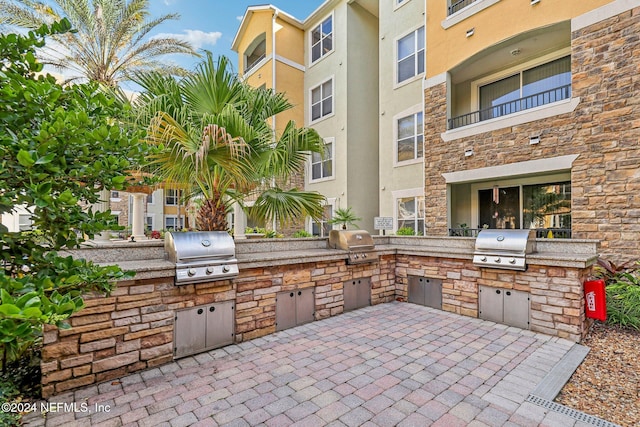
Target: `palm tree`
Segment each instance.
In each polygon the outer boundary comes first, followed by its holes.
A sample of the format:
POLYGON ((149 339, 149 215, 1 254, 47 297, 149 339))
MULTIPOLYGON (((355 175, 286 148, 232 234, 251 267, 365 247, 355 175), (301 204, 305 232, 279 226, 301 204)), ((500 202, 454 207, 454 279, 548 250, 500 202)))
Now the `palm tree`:
POLYGON ((165 21, 180 18, 176 13, 149 19, 149 0, 53 0, 46 2, 34 0, 0 0, 0 25, 8 25, 30 30, 38 28, 43 24, 49 24, 67 17, 76 31, 50 36, 55 43, 41 52, 41 62, 74 74, 66 80, 86 79, 102 83, 112 87, 128 79, 134 72, 153 69, 174 74, 185 74, 180 67, 168 65, 158 60, 166 54, 182 54, 197 55, 189 43, 172 37, 148 38, 149 32, 165 21))
POLYGON ((323 141, 314 130, 296 127, 294 122, 288 122, 281 136, 277 137, 268 122, 269 118, 292 107, 282 94, 277 94, 268 89, 253 88, 242 82, 230 70, 230 64, 226 56, 214 61, 211 54, 207 52, 207 58, 197 66, 195 72, 179 80, 153 73, 138 74, 135 81, 144 89, 134 104, 138 122, 147 127, 147 142, 163 149, 150 157, 150 171, 161 180, 179 185, 187 190, 188 197, 199 197, 203 199, 197 216, 197 227, 201 230, 227 230, 226 213, 234 201, 242 206, 247 197, 256 200, 251 210, 253 215, 270 220, 276 219, 283 223, 287 220, 309 216, 315 219, 321 218, 323 196, 314 192, 307 192, 296 189, 283 190, 279 185, 301 170, 311 152, 324 153, 323 141))
POLYGON ((327 221, 330 224, 336 224, 341 225, 341 229, 347 229, 347 226, 352 225, 350 226, 358 227, 355 221, 360 221, 362 218, 356 216, 351 207, 345 208, 338 208, 335 212, 333 218, 327 221))

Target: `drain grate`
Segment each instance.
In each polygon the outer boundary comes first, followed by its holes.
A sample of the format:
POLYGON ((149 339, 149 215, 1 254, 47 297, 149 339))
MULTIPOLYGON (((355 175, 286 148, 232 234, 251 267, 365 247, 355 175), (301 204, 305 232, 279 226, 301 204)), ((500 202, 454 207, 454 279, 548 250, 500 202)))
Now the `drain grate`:
POLYGON ((568 407, 546 399, 531 394, 527 397, 526 401, 533 403, 547 409, 557 412, 584 423, 599 427, 621 427, 618 425, 602 419, 568 407))

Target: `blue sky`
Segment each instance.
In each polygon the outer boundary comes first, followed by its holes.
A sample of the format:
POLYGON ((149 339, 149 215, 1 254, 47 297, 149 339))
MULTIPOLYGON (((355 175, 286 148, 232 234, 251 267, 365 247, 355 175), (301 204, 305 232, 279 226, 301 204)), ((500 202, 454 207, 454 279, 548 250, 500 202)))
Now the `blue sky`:
MULTIPOLYGON (((187 39, 198 48, 205 49, 213 52, 214 56, 226 55, 237 65, 237 54, 231 50, 231 44, 244 14, 248 6, 264 4, 269 4, 268 0, 264 1, 256 0, 252 1, 242 0, 150 0, 150 11, 152 16, 158 16, 178 12, 181 16, 179 20, 168 21, 159 26, 157 33, 169 34, 187 39)), ((301 20, 309 16, 325 0, 271 0, 271 4, 301 20)), ((197 58, 171 58, 187 69, 192 69, 194 64, 198 62, 197 58)))

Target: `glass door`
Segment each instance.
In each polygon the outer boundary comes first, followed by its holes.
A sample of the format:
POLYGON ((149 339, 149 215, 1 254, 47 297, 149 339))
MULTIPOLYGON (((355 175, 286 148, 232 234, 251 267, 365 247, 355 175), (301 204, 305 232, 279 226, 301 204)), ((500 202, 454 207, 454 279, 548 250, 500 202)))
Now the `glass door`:
POLYGON ((490 189, 478 190, 479 212, 479 228, 504 229, 521 229, 520 216, 520 186, 508 187, 496 187, 490 189))

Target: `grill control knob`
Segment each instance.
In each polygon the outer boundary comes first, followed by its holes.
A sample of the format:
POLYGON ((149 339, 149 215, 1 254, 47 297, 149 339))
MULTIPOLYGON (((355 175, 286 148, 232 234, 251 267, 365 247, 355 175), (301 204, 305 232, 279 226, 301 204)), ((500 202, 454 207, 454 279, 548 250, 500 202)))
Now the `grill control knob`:
POLYGON ((501 263, 501 259, 500 257, 496 257, 494 260, 495 263, 501 263))
POLYGON ((223 273, 228 273, 230 271, 230 267, 228 265, 224 265, 222 268, 223 273))
POLYGON ((514 264, 516 263, 516 259, 515 258, 511 258, 509 261, 510 264, 514 264))
POLYGON ((366 258, 367 256, 367 254, 362 254, 362 258, 366 258))
POLYGON ((358 259, 359 258, 358 254, 354 254, 354 259, 358 259))
POLYGON ((206 274, 209 275, 214 273, 214 268, 210 266, 206 268, 206 274))
POLYGON ((487 258, 486 256, 482 256, 480 259, 480 261, 485 262, 487 262, 487 258))
POLYGON ((195 276, 197 272, 195 268, 190 268, 187 272, 188 276, 191 277, 195 276))

